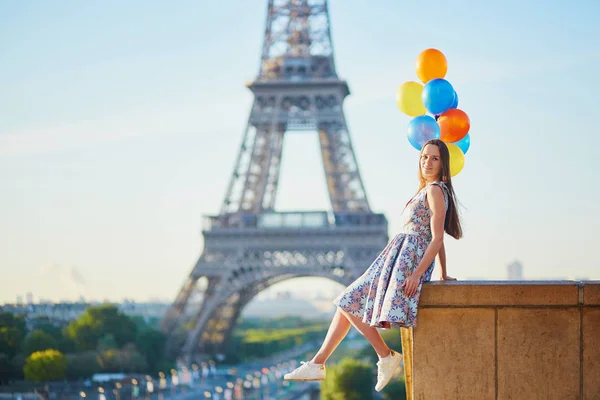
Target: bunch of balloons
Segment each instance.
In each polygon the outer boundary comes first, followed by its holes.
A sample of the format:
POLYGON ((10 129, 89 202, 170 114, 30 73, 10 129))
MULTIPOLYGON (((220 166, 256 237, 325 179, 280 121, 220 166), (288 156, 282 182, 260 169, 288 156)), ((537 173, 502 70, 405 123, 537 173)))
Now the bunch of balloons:
POLYGON ((414 118, 409 122, 408 131, 408 140, 413 147, 420 151, 425 143, 431 139, 440 139, 447 144, 450 155, 450 168, 451 176, 455 176, 463 169, 465 160, 464 156, 470 147, 470 121, 468 115, 458 107, 458 96, 454 88, 445 78, 447 71, 447 61, 445 55, 439 50, 431 48, 421 52, 417 58, 416 65, 416 74, 423 84, 415 81, 407 81, 398 88, 396 94, 396 104, 402 112, 414 118))

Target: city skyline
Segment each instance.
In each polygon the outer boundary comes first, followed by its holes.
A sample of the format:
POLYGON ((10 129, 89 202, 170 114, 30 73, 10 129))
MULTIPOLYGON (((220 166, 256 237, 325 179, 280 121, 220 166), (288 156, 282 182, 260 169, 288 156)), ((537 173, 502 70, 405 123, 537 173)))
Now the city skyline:
MULTIPOLYGON (((233 1, 207 6, 187 0, 171 6, 161 2, 32 4, 25 2, 0 4, 0 50, 7 61, 0 65, 0 225, 0 303, 12 302, 29 292, 48 300, 69 299, 173 299, 203 249, 200 231, 203 214, 217 215, 232 169, 253 96, 243 84, 257 75, 267 2, 233 1)), ((547 8, 543 2, 493 1, 482 3, 431 1, 427 10, 416 4, 374 3, 367 8, 360 1, 330 1, 332 32, 338 75, 349 82, 351 93, 344 106, 360 169, 373 210, 387 214, 390 237, 399 229, 401 209, 416 189, 416 152, 406 140, 407 117, 395 107, 395 89, 403 82, 416 79, 413 64, 420 51, 433 46, 448 57, 448 79, 458 91, 460 107, 470 115, 472 144, 463 170, 453 181, 462 206, 465 237, 460 242, 447 237, 448 273, 460 279, 506 279, 506 264, 518 258, 524 265, 524 279, 584 277, 600 279, 600 265, 592 249, 598 236, 591 222, 600 220, 600 213, 594 202, 600 190, 593 182, 600 162, 595 150, 592 118, 600 85, 595 78, 600 51, 593 38, 600 37, 600 29, 594 21, 600 5, 590 1, 547 8)), ((323 210, 329 206, 316 135, 293 132, 285 137, 281 182, 276 206, 278 210, 323 210)), ((335 290, 336 285, 313 280, 315 290, 335 290)), ((280 288, 297 286, 287 281, 280 288)))

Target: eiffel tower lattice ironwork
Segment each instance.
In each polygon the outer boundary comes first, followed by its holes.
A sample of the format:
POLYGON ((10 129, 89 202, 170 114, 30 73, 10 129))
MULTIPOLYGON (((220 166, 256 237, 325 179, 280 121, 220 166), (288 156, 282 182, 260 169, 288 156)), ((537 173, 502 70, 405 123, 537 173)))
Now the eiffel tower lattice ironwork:
POLYGON ((168 336, 168 351, 188 359, 219 352, 228 341, 241 310, 254 296, 271 285, 291 278, 309 276, 328 278, 346 285, 361 275, 388 242, 386 216, 371 211, 351 142, 342 105, 349 92, 348 84, 338 77, 335 66, 327 0, 268 0, 266 28, 259 73, 248 87, 254 96, 247 126, 219 215, 206 217, 203 226, 204 250, 162 321, 162 329, 168 336), (331 208, 321 212, 275 212, 274 207, 278 187, 284 135, 291 131, 311 131, 318 135, 331 208))

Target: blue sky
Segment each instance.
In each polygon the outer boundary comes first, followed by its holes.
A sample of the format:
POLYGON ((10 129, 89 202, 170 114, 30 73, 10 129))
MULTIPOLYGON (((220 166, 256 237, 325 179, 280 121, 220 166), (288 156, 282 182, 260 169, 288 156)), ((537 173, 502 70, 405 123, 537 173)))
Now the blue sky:
MULTIPOLYGON (((231 173, 253 96, 243 85, 257 75, 267 1, 60 1, 12 1, 0 3, 0 303, 32 291, 36 299, 74 299, 83 294, 87 299, 172 299, 203 249, 200 233, 202 214, 217 214, 231 173)), ((597 147, 598 80, 600 3, 592 1, 443 1, 417 2, 381 1, 331 0, 330 12, 338 73, 352 88, 344 108, 372 209, 387 214, 391 235, 398 229, 402 207, 416 189, 417 152, 407 142, 406 127, 410 119, 395 107, 395 89, 403 82, 416 79, 414 64, 419 52, 432 46, 443 51, 449 63, 447 78, 459 93, 460 107, 471 117, 471 145, 463 171, 453 181, 463 209, 464 240, 447 239, 448 273, 461 279, 505 279, 507 262, 520 259, 527 279, 578 278, 600 279, 600 264, 595 248, 600 220, 597 147)), ((286 139, 277 209, 327 209, 328 203, 316 135, 292 132, 286 139)), ((321 282, 316 287, 329 290, 332 286, 321 282)))

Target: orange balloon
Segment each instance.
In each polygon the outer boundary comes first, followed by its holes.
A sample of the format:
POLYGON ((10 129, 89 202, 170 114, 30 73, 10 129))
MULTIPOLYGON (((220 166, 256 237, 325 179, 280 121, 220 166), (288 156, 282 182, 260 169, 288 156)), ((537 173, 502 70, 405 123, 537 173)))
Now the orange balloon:
POLYGON ((470 128, 470 120, 467 114, 463 111, 459 109, 449 109, 440 115, 437 121, 440 128, 440 139, 446 143, 451 143, 458 142, 466 136, 470 128))
POLYGON ((447 62, 446 58, 442 52, 436 49, 430 48, 421 52, 417 58, 416 63, 416 71, 417 75, 422 82, 426 83, 433 79, 440 78, 444 78, 447 72, 447 62))

